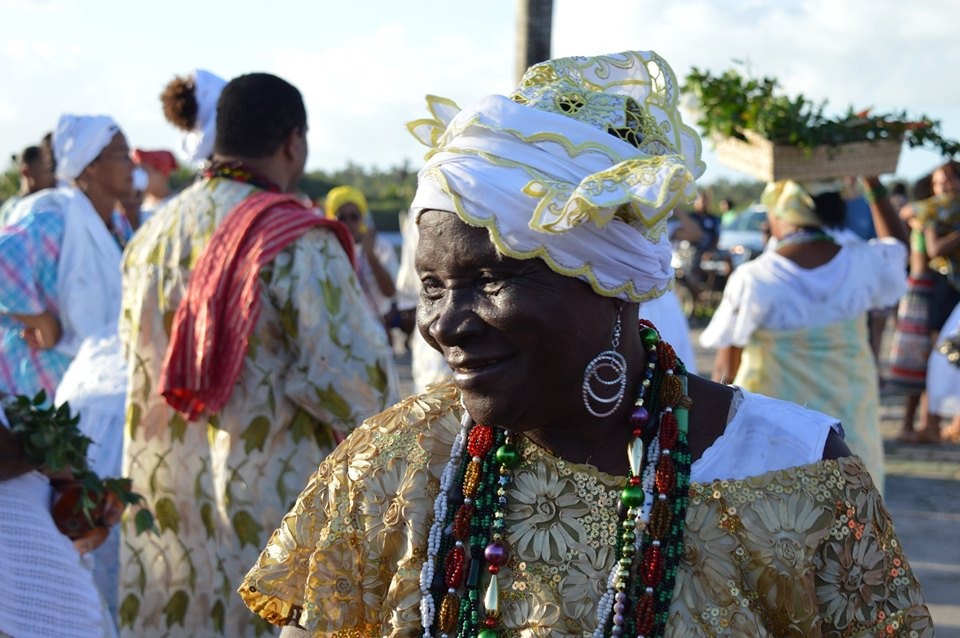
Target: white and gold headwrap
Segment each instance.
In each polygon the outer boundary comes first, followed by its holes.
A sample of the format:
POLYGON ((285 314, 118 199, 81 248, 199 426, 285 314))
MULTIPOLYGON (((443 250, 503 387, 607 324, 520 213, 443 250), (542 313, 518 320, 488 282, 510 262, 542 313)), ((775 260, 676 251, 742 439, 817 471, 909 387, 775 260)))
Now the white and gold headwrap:
POLYGON ((487 228, 498 252, 517 259, 542 258, 554 272, 586 280, 597 294, 638 302, 661 295, 672 283, 671 250, 666 231, 666 218, 678 203, 691 201, 695 195, 694 180, 704 172, 698 135, 681 121, 677 108, 679 89, 673 72, 664 60, 652 52, 626 52, 607 56, 562 58, 530 67, 513 96, 490 95, 465 111, 449 100, 432 96, 426 98, 433 117, 408 123, 409 130, 430 149, 412 206, 415 215, 429 209, 453 211, 468 224, 487 228))

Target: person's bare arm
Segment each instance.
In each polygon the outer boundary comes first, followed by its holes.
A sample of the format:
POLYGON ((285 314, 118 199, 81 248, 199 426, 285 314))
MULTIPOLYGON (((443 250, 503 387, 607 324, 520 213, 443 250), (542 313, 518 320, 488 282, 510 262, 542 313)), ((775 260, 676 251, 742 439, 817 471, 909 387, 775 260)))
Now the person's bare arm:
POLYGON ((0 482, 11 479, 36 469, 36 467, 28 463, 24 457, 23 450, 18 437, 6 427, 0 424, 0 482))
POLYGON ((743 349, 737 346, 728 346, 718 349, 715 359, 712 376, 713 381, 730 384, 736 376, 739 369, 743 349))
POLYGON ((909 236, 906 226, 892 206, 884 188, 877 177, 870 176, 861 178, 871 212, 876 233, 879 238, 893 237, 909 247, 909 236))
POLYGON ((931 258, 940 257, 951 257, 960 250, 960 230, 956 230, 941 236, 937 234, 935 229, 929 227, 924 230, 925 243, 928 256, 931 258))

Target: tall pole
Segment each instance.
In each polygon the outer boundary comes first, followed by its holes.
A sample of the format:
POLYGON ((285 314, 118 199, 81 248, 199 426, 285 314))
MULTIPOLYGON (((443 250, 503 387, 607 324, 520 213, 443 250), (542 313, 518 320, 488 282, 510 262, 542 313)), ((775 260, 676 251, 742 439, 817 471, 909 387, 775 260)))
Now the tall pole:
POLYGON ((517 20, 516 25, 517 41, 515 61, 516 80, 519 81, 526 69, 534 64, 550 59, 551 55, 551 44, 553 4, 553 0, 517 0, 517 20))

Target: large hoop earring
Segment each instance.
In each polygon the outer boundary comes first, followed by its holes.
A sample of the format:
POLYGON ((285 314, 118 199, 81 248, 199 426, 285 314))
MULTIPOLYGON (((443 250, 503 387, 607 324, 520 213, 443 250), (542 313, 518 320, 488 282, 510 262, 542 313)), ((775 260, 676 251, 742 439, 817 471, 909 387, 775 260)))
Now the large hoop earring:
POLYGON ((587 411, 594 416, 602 418, 612 415, 622 402, 625 392, 627 379, 626 374, 627 364, 625 358, 617 351, 621 330, 621 324, 620 313, 618 313, 612 341, 611 348, 598 354, 586 367, 582 387, 583 402, 587 411), (599 395, 593 388, 594 383, 598 384, 605 391, 603 396, 599 395), (599 404, 595 409, 594 404, 599 404))

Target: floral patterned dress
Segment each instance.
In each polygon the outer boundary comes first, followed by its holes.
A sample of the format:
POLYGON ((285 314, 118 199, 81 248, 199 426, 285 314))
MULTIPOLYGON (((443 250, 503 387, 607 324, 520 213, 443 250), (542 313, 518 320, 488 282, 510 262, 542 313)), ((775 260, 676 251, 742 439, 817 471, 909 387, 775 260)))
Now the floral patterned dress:
MULTIPOLYGON (((665 636, 933 636, 931 618, 883 503, 860 459, 849 457, 781 470, 743 479, 691 484, 683 553, 665 636)), ((436 386, 367 421, 321 465, 241 586, 240 594, 253 611, 279 625, 294 617, 313 636, 421 636, 419 581, 439 478, 460 425, 458 392, 450 384, 436 386)), ((612 566, 618 531, 616 501, 625 479, 601 473, 591 466, 567 462, 520 437, 522 459, 509 489, 506 516, 511 559, 499 572, 502 636, 591 636, 595 626, 596 609, 612 566)))
POLYGON ((199 256, 219 222, 255 189, 252 185, 221 178, 198 181, 164 207, 144 225, 129 245, 124 260, 124 299, 120 329, 130 373, 125 429, 124 471, 156 517, 159 534, 136 534, 130 516, 122 524, 120 624, 124 636, 215 636, 244 637, 271 633, 266 623, 248 614, 234 590, 308 477, 334 446, 334 433, 343 434, 396 400, 395 373, 388 344, 378 319, 369 312, 351 265, 333 234, 321 229, 310 230, 283 250, 261 274, 261 308, 242 371, 229 402, 219 413, 189 424, 168 406, 156 390, 173 318, 199 256))

